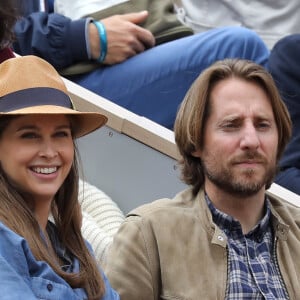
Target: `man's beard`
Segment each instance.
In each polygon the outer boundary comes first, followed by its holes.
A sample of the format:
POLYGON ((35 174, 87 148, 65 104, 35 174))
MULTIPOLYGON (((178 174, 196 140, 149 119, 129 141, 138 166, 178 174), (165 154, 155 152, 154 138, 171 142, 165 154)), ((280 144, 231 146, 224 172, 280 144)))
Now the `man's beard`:
MULTIPOLYGON (((215 166, 208 165, 205 161, 201 161, 202 165, 203 171, 207 178, 214 184, 219 188, 228 193, 237 196, 243 196, 245 197, 254 195, 265 186, 268 188, 271 184, 276 173, 277 168, 275 163, 268 166, 264 175, 260 180, 255 181, 251 178, 255 170, 250 168, 245 170, 242 177, 235 174, 228 168, 220 167, 222 168, 216 167, 217 163, 215 161, 215 166)), ((257 159, 257 156, 252 154, 246 155, 246 159, 257 159)), ((245 160, 245 156, 238 159, 241 161, 245 160)), ((266 165, 266 161, 264 160, 264 165, 266 165)))

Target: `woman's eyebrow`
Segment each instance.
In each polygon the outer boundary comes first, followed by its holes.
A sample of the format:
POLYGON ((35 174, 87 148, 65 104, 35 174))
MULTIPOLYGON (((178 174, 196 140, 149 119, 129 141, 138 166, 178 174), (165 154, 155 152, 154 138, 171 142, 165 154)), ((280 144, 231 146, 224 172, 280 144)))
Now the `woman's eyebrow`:
POLYGON ((38 130, 38 127, 34 125, 21 125, 17 130, 17 131, 28 130, 38 130))
MULTIPOLYGON (((40 130, 38 126, 34 125, 21 125, 17 130, 17 131, 28 130, 35 130, 39 131, 40 130)), ((64 125, 59 125, 55 127, 55 131, 56 130, 69 129, 67 130, 71 129, 71 126, 69 124, 62 124, 64 125)))
POLYGON ((71 125, 69 124, 63 124, 65 125, 60 125, 54 128, 57 130, 60 129, 71 129, 71 125))

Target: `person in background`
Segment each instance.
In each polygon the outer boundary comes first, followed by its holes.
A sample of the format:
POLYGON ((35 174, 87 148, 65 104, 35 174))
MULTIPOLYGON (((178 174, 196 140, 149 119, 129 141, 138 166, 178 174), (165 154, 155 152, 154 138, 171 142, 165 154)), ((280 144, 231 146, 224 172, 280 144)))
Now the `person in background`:
POLYGON ((83 237, 91 243, 96 259, 99 266, 103 266, 105 264, 107 252, 115 234, 126 217, 114 200, 97 187, 82 179, 79 182, 79 195, 78 199, 82 210, 82 225, 81 229, 83 237))
POLYGON ((191 299, 268 299, 295 300, 300 299, 299 279, 300 275, 300 208, 266 192, 275 177, 278 162, 291 135, 291 120, 287 109, 270 74, 261 66, 249 61, 229 59, 217 62, 201 73, 189 90, 179 109, 175 123, 175 140, 181 154, 182 178, 191 187, 178 194, 172 199, 161 199, 131 211, 115 236, 109 252, 105 271, 112 285, 119 293, 122 300, 191 299))
POLYGON ((80 112, 75 110, 62 79, 52 66, 40 58, 33 56, 26 56, 9 59, 0 64, 0 200, 0 257, 1 299, 95 299, 116 300, 120 297, 111 287, 106 277, 97 264, 90 245, 84 240, 81 234, 82 213, 78 200, 78 188, 79 176, 75 140, 103 126, 108 119, 102 114, 80 112), (50 214, 53 222, 49 221, 50 214))
POLYGON ((214 28, 225 26, 242 26, 255 31, 265 42, 269 49, 272 49, 275 43, 280 39, 287 35, 294 33, 299 33, 300 25, 299 13, 300 7, 300 2, 296 0, 292 0, 280 1, 281 0, 268 1, 252 0, 251 3, 246 0, 234 1, 212 0, 174 0, 178 18, 186 25, 191 27, 197 33, 205 32, 214 28))
POLYGON ((77 63, 101 61, 99 68, 93 71, 79 75, 68 77, 76 83, 120 105, 137 114, 150 119, 172 130, 178 107, 189 87, 200 72, 214 62, 224 58, 245 58, 262 65, 266 64, 270 52, 259 36, 253 31, 238 27, 224 27, 179 39, 155 46, 153 33, 138 25, 147 20, 148 12, 144 11, 122 15, 115 15, 101 20, 101 29, 106 35, 101 49, 99 34, 94 20, 90 18, 83 18, 72 20, 60 14, 54 13, 49 10, 50 6, 40 7, 40 0, 18 0, 20 11, 23 17, 19 19, 15 27, 16 41, 13 49, 19 54, 23 55, 34 54, 43 58, 53 65, 58 70, 62 70, 77 63), (107 46, 107 51, 101 51, 107 46))
POLYGON ((293 125, 292 137, 280 162, 280 169, 275 181, 277 183, 300 195, 300 125, 300 84, 299 80, 300 58, 300 34, 295 34, 293 35, 288 35, 277 42, 271 52, 268 65, 268 70, 272 75, 281 94, 281 96, 288 108, 290 113, 293 125))

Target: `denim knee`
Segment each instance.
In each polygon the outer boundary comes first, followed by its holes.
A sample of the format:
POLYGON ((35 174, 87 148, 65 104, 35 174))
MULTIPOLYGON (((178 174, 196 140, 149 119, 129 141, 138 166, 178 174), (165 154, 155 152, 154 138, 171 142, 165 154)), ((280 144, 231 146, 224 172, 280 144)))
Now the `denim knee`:
POLYGON ((270 52, 266 45, 260 36, 253 30, 238 26, 224 27, 229 32, 227 37, 231 42, 233 47, 237 48, 242 53, 245 58, 252 60, 257 63, 266 67, 269 59, 270 52))

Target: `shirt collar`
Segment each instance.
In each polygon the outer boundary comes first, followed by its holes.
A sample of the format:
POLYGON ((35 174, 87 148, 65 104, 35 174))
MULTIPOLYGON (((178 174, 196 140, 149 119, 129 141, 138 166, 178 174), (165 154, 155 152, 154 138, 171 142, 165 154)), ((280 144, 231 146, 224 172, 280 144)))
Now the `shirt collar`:
POLYGON ((63 263, 62 267, 61 265, 62 270, 66 271, 67 272, 72 272, 73 268, 73 258, 71 254, 61 242, 58 237, 57 229, 55 225, 52 222, 48 221, 46 229, 54 250, 63 263))
MULTIPOLYGON (((244 235, 242 229, 240 222, 235 219, 231 216, 217 209, 213 204, 206 193, 205 194, 206 202, 212 214, 212 218, 215 224, 228 236, 232 238, 240 238, 244 235)), ((253 229, 248 233, 245 236, 249 238, 256 238, 257 240, 258 236, 263 236, 268 229, 270 225, 271 218, 271 214, 270 203, 267 197, 264 204, 264 211, 265 213, 263 217, 253 229)))

